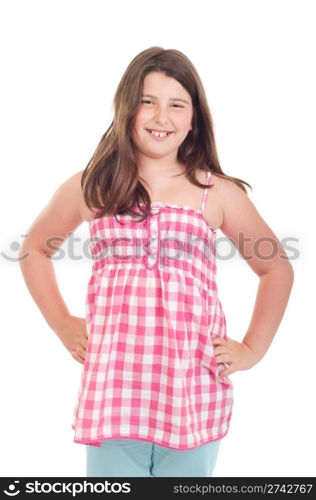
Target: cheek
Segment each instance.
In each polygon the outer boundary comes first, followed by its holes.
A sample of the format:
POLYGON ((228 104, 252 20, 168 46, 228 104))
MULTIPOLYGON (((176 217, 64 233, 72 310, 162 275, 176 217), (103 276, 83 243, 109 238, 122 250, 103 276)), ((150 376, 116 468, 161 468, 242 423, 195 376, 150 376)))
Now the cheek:
POLYGON ((140 111, 135 115, 134 122, 134 127, 136 128, 143 127, 146 122, 148 119, 146 111, 140 111))
POLYGON ((191 119, 189 115, 187 114, 183 114, 178 113, 180 114, 174 114, 174 116, 172 116, 172 121, 177 128, 182 130, 189 129, 191 125, 191 119))

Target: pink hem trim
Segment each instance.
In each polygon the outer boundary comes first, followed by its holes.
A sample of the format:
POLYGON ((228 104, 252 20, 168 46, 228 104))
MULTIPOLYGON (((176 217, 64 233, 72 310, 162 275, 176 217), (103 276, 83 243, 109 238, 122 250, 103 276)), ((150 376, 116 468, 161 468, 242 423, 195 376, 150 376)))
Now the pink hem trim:
POLYGON ((164 442, 160 442, 146 438, 143 438, 135 434, 131 434, 127 436, 119 434, 114 434, 110 437, 102 437, 94 439, 82 439, 82 440, 74 438, 74 442, 78 444, 83 444, 92 446, 101 447, 101 442, 113 439, 134 439, 142 441, 149 442, 171 449, 184 450, 195 449, 201 445, 209 443, 221 439, 227 435, 229 428, 227 431, 213 439, 209 439, 189 448, 183 446, 178 448, 169 446, 164 442))

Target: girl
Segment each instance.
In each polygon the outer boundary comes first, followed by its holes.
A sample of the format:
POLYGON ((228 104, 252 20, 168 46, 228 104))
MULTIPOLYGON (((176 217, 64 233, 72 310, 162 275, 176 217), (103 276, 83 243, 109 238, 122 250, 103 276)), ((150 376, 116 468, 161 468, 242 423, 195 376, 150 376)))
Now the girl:
POLYGON ((87 453, 87 476, 211 476, 221 441, 229 430, 233 401, 233 383, 229 375, 252 367, 264 356, 277 330, 285 310, 293 283, 293 270, 279 241, 248 198, 244 181, 224 174, 218 160, 211 117, 204 89, 195 68, 186 56, 178 51, 152 47, 138 54, 128 66, 119 84, 114 100, 114 118, 85 169, 78 172, 63 183, 32 225, 21 251, 22 272, 31 294, 48 323, 75 360, 83 364, 79 393, 73 419, 74 441, 85 445, 87 453), (256 302, 250 324, 241 342, 229 338, 226 333, 226 320, 217 292, 214 242, 218 228, 232 241, 260 279, 256 302), (89 223, 91 239, 90 249, 94 262, 87 289, 85 318, 74 317, 69 311, 58 289, 52 264, 49 259, 66 238, 84 221, 89 223), (57 247, 46 244, 51 237, 58 238, 57 247))

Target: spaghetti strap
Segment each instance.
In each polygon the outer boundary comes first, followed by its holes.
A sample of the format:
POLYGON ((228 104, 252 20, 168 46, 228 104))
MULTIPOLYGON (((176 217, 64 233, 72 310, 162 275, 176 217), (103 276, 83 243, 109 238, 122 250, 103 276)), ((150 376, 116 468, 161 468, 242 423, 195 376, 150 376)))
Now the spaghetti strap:
MULTIPOLYGON (((205 206, 207 199, 209 189, 205 187, 203 197, 200 210, 203 216, 204 216, 204 212, 205 206)), ((207 176, 206 183, 208 186, 211 178, 211 171, 207 171, 206 174, 207 176)))

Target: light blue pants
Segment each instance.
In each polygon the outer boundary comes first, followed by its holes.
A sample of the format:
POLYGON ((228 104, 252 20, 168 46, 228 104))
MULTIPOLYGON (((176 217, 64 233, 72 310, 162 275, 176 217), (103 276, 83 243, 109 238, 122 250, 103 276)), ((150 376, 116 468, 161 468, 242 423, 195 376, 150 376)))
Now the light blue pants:
POLYGON ((201 477, 210 477, 215 466, 219 447, 221 440, 214 441, 189 450, 178 450, 164 447, 147 441, 128 439, 111 439, 102 441, 101 447, 86 445, 87 467, 87 477, 192 477, 196 476, 201 477))

